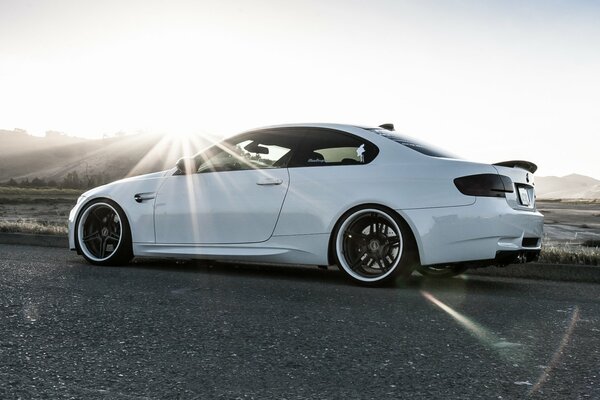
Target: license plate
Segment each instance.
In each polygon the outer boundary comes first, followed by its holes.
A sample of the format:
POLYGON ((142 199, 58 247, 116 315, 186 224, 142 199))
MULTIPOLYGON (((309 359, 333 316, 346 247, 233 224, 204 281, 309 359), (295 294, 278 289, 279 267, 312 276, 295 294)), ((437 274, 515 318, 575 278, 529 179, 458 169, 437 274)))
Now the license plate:
POLYGON ((522 205, 526 206, 530 206, 530 199, 529 194, 527 188, 523 187, 519 187, 518 189, 520 201, 522 205))

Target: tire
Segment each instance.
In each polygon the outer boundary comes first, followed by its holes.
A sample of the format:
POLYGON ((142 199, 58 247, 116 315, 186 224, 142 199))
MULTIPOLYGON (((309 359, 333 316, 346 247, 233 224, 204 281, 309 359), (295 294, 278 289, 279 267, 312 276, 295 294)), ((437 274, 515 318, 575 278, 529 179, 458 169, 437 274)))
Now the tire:
POLYGON ((453 265, 431 266, 423 266, 419 265, 417 270, 420 274, 427 277, 439 279, 450 278, 461 274, 467 270, 468 268, 462 265, 453 265))
POLYGON ((79 214, 75 227, 75 239, 77 250, 89 263, 96 265, 121 265, 126 264, 133 258, 131 233, 128 221, 122 209, 113 201, 106 199, 97 199, 86 205, 79 214))
POLYGON ((394 283, 398 280, 406 280, 412 272, 416 264, 416 248, 410 229, 405 222, 392 211, 378 206, 369 206, 350 210, 341 218, 335 229, 332 242, 336 264, 351 280, 362 285, 371 286, 377 286, 394 283))

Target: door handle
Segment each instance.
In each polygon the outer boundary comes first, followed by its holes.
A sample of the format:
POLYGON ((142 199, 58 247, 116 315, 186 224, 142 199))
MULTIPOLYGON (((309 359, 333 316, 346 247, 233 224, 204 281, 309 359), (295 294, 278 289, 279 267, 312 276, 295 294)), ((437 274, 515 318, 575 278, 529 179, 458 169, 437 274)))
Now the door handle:
POLYGON ((279 185, 283 183, 283 180, 281 179, 276 179, 269 178, 261 180, 255 183, 258 185, 264 186, 273 185, 279 185))
POLYGON ((150 200, 155 198, 155 193, 138 193, 134 195, 134 200, 139 203, 146 200, 150 200))

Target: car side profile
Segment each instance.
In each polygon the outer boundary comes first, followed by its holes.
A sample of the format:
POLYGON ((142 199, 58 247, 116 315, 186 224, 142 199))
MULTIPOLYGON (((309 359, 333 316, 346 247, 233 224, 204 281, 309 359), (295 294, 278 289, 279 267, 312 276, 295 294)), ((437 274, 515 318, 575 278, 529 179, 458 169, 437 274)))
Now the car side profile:
POLYGON ((543 217, 536 209, 533 176, 535 165, 525 161, 510 161, 492 165, 465 161, 393 131, 393 126, 372 127, 332 124, 298 124, 276 126, 251 130, 216 143, 192 157, 179 160, 176 167, 169 170, 120 180, 88 191, 79 198, 69 217, 69 245, 90 263, 100 265, 124 265, 134 257, 164 257, 328 266, 335 264, 353 281, 366 285, 379 285, 405 278, 415 269, 427 276, 446 277, 461 273, 467 268, 536 260, 541 248, 543 217))

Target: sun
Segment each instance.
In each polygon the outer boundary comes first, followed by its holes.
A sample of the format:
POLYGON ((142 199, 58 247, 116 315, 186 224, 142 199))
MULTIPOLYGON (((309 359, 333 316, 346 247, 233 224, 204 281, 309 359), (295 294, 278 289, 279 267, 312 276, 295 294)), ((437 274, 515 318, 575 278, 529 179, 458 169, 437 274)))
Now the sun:
MULTIPOLYGON (((175 161, 183 157, 190 157, 207 148, 220 140, 218 136, 196 133, 189 133, 185 131, 181 131, 177 133, 153 133, 153 143, 142 157, 138 161, 134 167, 130 169, 126 176, 136 176, 149 170, 167 170, 174 167, 175 161)), ((135 142, 136 138, 132 136, 131 140, 135 142)), ((123 145, 127 146, 127 141, 123 145)))

